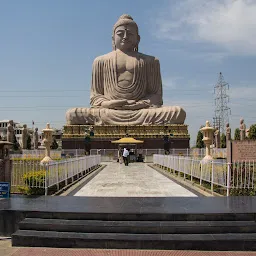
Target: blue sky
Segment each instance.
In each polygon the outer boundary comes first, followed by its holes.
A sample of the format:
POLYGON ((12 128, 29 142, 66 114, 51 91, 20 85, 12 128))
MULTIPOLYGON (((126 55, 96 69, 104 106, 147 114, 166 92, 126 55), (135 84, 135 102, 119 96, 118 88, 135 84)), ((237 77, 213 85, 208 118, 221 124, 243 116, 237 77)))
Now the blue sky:
POLYGON ((138 24, 141 41, 139 48, 140 52, 155 56, 160 59, 163 84, 164 100, 164 105, 180 105, 187 111, 187 118, 185 123, 189 125, 189 131, 191 135, 191 144, 193 146, 199 126, 207 120, 212 121, 214 113, 214 98, 213 89, 218 79, 219 72, 223 73, 225 80, 230 86, 228 93, 230 97, 229 106, 231 110, 230 122, 233 134, 235 128, 239 127, 239 121, 242 116, 248 128, 252 124, 256 123, 255 104, 256 89, 255 85, 256 77, 255 67, 256 63, 256 1, 250 0, 168 0, 157 1, 151 0, 118 1, 114 0, 105 1, 63 0, 48 0, 40 1, 26 0, 20 1, 0 1, 0 29, 1 33, 0 48, 0 84, 1 88, 0 119, 10 119, 31 125, 32 119, 40 131, 49 121, 52 127, 61 128, 65 123, 65 113, 68 108, 74 107, 89 106, 89 98, 92 62, 95 57, 111 51, 111 40, 112 28, 118 17, 124 13, 130 14, 138 24))

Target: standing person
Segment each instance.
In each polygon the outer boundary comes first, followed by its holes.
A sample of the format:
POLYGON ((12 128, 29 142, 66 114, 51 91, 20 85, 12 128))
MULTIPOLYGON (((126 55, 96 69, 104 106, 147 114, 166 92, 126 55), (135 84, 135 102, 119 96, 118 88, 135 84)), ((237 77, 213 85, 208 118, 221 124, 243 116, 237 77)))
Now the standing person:
POLYGON ((123 153, 123 158, 125 166, 128 166, 128 160, 129 152, 125 147, 123 153))

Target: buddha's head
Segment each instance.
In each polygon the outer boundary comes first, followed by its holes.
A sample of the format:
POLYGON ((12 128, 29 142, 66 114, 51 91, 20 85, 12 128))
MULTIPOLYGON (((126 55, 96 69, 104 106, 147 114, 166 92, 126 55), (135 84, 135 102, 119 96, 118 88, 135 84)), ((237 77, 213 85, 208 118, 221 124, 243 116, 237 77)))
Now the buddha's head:
POLYGON ((140 37, 138 31, 138 27, 131 16, 126 14, 123 14, 118 20, 114 26, 113 29, 112 38, 112 42, 113 50, 119 49, 125 52, 138 51, 138 45, 140 41, 140 37))

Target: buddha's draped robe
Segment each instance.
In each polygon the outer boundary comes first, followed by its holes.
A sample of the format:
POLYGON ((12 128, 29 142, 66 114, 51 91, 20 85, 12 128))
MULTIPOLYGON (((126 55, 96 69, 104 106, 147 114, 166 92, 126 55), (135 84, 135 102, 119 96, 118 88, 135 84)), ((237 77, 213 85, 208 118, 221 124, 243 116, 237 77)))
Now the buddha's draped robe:
POLYGON ((90 97, 91 108, 75 108, 68 110, 66 116, 68 124, 73 125, 85 124, 128 125, 168 124, 183 124, 186 116, 185 112, 181 107, 175 106, 170 107, 162 106, 162 86, 159 61, 154 57, 138 53, 137 57, 134 61, 134 67, 133 82, 128 86, 124 87, 117 82, 116 52, 114 51, 105 55, 98 57, 94 60, 92 74, 91 96, 90 97), (138 110, 117 110, 100 107, 103 101, 116 100, 120 99, 133 100, 137 102, 146 101, 150 107, 138 110))

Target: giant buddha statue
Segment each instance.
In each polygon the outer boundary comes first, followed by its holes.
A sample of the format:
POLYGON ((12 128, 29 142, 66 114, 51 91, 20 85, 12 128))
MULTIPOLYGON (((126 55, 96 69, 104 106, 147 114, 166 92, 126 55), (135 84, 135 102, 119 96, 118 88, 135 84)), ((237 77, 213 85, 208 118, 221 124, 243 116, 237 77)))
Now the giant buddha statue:
POLYGON ((124 14, 118 20, 113 28, 112 41, 113 51, 104 55, 97 57, 93 63, 90 100, 91 108, 87 108, 81 107, 69 109, 66 114, 67 124, 70 125, 102 125, 147 125, 154 124, 158 125, 163 124, 183 124, 186 116, 185 110, 178 106, 163 106, 162 93, 162 85, 159 60, 155 57, 143 54, 138 51, 138 47, 140 40, 138 26, 130 15, 124 14))

